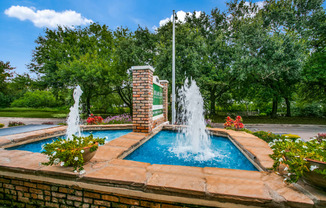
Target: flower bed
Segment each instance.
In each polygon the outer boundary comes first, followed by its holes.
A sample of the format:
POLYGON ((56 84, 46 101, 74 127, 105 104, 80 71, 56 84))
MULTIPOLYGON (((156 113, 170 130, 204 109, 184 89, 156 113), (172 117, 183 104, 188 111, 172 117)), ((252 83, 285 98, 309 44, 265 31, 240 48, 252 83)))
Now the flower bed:
POLYGON ((113 116, 108 116, 107 118, 103 120, 103 123, 108 124, 121 124, 132 123, 132 119, 130 115, 128 114, 123 114, 119 115, 113 116))

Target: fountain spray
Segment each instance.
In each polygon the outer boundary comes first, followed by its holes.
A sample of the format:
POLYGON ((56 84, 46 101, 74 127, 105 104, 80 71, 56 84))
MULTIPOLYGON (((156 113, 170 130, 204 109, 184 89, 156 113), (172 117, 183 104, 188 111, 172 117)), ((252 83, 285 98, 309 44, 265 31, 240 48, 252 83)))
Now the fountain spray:
POLYGON ((73 95, 74 101, 75 101, 74 105, 70 108, 70 112, 67 121, 67 129, 66 133, 67 137, 68 140, 72 139, 72 135, 81 136, 80 125, 80 108, 79 104, 80 102, 80 98, 83 92, 80 87, 79 84, 75 89, 73 95))

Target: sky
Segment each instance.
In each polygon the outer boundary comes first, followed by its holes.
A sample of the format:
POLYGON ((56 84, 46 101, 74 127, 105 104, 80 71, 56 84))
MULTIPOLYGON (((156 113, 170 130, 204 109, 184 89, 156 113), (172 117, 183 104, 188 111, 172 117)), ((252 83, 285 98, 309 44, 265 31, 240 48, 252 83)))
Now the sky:
MULTIPOLYGON (((36 45, 35 41, 38 36, 43 36, 45 27, 53 29, 58 25, 75 26, 87 26, 92 22, 96 22, 100 24, 106 24, 112 30, 119 26, 127 27, 132 30, 137 29, 138 25, 153 30, 168 21, 172 14, 173 9, 177 12, 178 16, 183 14, 183 12, 191 12, 195 11, 208 13, 216 7, 223 11, 226 11, 226 0, 0 0, 0 60, 5 62, 10 61, 11 66, 16 67, 15 72, 20 74, 29 72, 26 65, 30 63, 32 59, 32 52, 36 45)), ((257 0, 252 1, 257 3, 257 0)))

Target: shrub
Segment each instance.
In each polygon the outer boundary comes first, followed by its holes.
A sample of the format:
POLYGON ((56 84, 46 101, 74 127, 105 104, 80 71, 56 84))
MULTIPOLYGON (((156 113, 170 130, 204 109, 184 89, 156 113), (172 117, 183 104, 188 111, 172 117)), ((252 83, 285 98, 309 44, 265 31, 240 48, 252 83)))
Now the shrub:
POLYGON ((312 140, 308 142, 303 142, 302 140, 298 139, 293 140, 289 139, 284 139, 284 136, 283 139, 274 140, 268 144, 273 149, 273 153, 271 157, 274 161, 273 170, 277 170, 280 164, 285 164, 287 173, 284 180, 290 182, 296 182, 307 172, 315 172, 324 175, 326 178, 326 171, 317 166, 309 165, 307 159, 318 160, 316 161, 326 162, 326 141, 324 140, 320 141, 316 140, 312 140))
POLYGON ((244 124, 242 122, 242 118, 241 116, 237 116, 236 119, 237 120, 234 120, 230 117, 229 116, 226 118, 226 122, 224 123, 224 127, 227 129, 240 130, 244 128, 244 124))
POLYGON ((3 128, 5 125, 2 123, 0 123, 0 128, 3 128))
POLYGON ((55 123, 51 122, 44 122, 41 124, 46 125, 53 125, 55 123))
POLYGON ((75 172, 79 171, 81 175, 85 172, 83 167, 84 165, 83 152, 84 154, 84 148, 91 147, 89 152, 93 152, 98 149, 98 145, 103 145, 105 142, 105 138, 95 138, 91 135, 87 137, 78 137, 74 135, 72 139, 66 139, 60 138, 54 142, 43 145, 42 148, 43 149, 42 154, 46 154, 50 162, 41 163, 44 165, 58 165, 67 167, 71 165, 74 169, 74 173, 75 172))
POLYGON ((128 114, 123 114, 119 115, 113 116, 108 116, 103 122, 107 124, 119 124, 132 123, 132 119, 130 115, 128 114))
POLYGON ((310 117, 319 117, 323 116, 323 109, 321 105, 322 104, 316 103, 311 103, 302 107, 294 107, 293 110, 293 115, 297 116, 310 117))
POLYGON ((92 114, 89 115, 91 116, 86 119, 88 120, 86 120, 88 125, 97 125, 102 123, 103 122, 103 118, 100 116, 95 116, 92 114))
POLYGON ((54 96, 51 92, 47 91, 41 91, 37 90, 32 92, 27 92, 20 98, 12 102, 11 107, 32 107, 36 108, 43 107, 54 107, 58 105, 54 96))
POLYGON ((24 125, 26 124, 22 122, 10 121, 8 125, 8 127, 19 126, 24 125))

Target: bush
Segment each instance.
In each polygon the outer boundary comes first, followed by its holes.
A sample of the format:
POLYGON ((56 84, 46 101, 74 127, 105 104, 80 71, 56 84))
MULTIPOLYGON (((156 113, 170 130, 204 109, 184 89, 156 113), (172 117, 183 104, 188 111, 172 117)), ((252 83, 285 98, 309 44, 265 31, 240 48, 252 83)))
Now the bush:
POLYGON ((132 119, 130 115, 128 114, 120 114, 122 115, 110 116, 103 120, 103 123, 108 124, 121 124, 132 123, 132 119))
POLYGON ((8 125, 8 127, 18 126, 25 125, 23 122, 20 122, 10 121, 8 125))
POLYGON ((31 107, 35 108, 44 107, 53 107, 57 106, 57 102, 54 96, 51 92, 47 91, 43 91, 35 90, 37 91, 30 92, 26 92, 23 97, 20 98, 12 102, 11 107, 31 107))
POLYGON ((282 138, 282 136, 280 135, 274 134, 270 132, 260 131, 256 131, 258 132, 253 132, 252 134, 267 142, 268 143, 274 141, 272 140, 277 140, 282 138))
POLYGON ((1 123, 0 124, 0 128, 3 128, 5 125, 1 123))
POLYGON ((85 162, 83 158, 83 153, 85 152, 85 148, 90 147, 90 152, 93 152, 97 150, 99 145, 103 145, 105 142, 105 138, 95 138, 91 135, 86 137, 78 137, 74 135, 72 139, 68 139, 60 138, 58 140, 43 145, 42 148, 43 149, 42 153, 48 156, 49 161, 41 164, 48 166, 57 165, 68 167, 73 167, 75 172, 79 171, 81 175, 85 172, 83 167, 85 162))
POLYGON ((12 102, 12 98, 9 96, 1 92, 0 93, 0 107, 9 107, 10 105, 11 100, 12 102))
POLYGON ((321 105, 322 104, 316 103, 313 103, 306 105, 302 107, 294 107, 293 110, 293 115, 295 116, 312 117, 319 117, 323 116, 323 109, 321 105))

